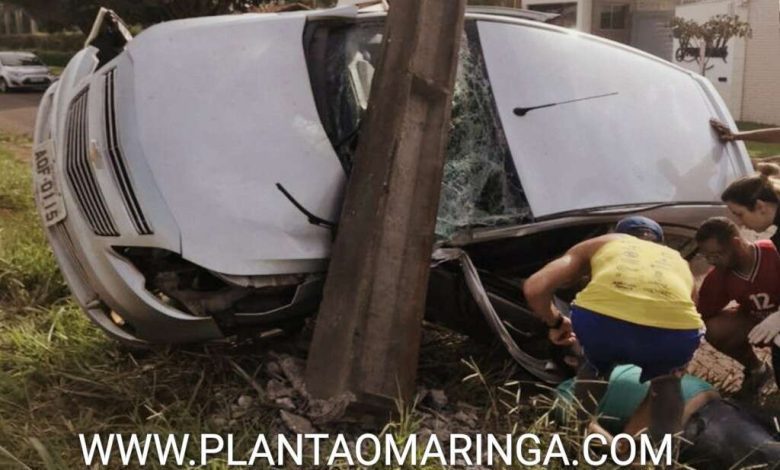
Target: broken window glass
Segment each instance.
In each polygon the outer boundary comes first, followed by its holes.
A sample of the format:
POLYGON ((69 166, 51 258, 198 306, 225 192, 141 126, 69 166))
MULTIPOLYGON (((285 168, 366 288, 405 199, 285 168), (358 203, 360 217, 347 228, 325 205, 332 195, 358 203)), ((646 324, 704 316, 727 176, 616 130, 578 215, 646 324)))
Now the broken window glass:
MULTIPOLYGON (((454 91, 451 124, 436 229, 437 237, 448 238, 463 228, 507 225, 526 222, 531 216, 498 116, 481 52, 476 25, 467 21, 461 47, 454 91)), ((318 110, 327 134, 344 169, 349 174, 354 156, 361 121, 367 108, 370 85, 380 58, 383 23, 376 21, 353 24, 314 23, 307 31, 305 41, 311 81, 318 110)))
POLYGON ((436 230, 437 235, 447 238, 462 228, 478 226, 496 226, 523 222, 530 217, 530 209, 524 195, 497 112, 482 56, 475 23, 467 23, 460 51, 453 100, 450 132, 436 230))
POLYGON ((314 23, 306 32, 305 43, 311 82, 318 111, 325 130, 345 171, 350 174, 362 117, 366 110, 373 73, 381 53, 383 26, 382 21, 366 21, 358 24, 337 22, 324 24, 314 23))

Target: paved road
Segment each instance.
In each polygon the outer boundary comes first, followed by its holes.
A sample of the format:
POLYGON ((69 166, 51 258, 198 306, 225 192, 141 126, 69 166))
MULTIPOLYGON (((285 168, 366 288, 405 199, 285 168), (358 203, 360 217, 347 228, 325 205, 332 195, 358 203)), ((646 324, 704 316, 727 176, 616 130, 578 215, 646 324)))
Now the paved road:
POLYGON ((34 128, 35 118, 38 104, 42 96, 41 92, 10 92, 12 93, 0 94, 0 132, 19 134, 25 134, 32 136, 34 128))

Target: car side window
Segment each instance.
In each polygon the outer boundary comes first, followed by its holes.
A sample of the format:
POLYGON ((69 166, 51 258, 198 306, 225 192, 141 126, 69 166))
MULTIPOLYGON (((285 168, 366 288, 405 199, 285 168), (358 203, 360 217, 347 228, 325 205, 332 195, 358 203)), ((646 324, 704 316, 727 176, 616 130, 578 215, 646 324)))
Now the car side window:
POLYGON ((328 21, 311 23, 306 30, 304 41, 311 82, 319 115, 328 136, 346 172, 350 173, 360 125, 363 115, 366 110, 373 72, 379 60, 384 22, 376 21, 355 23, 339 21, 328 21))

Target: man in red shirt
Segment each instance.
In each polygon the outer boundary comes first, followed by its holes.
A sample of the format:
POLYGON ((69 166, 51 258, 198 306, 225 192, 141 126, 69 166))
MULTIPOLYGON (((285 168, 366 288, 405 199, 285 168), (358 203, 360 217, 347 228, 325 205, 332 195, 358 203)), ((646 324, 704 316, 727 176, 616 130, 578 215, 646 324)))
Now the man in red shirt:
POLYGON ((740 393, 746 397, 754 396, 772 376, 771 369, 756 356, 753 346, 771 346, 776 372, 780 363, 780 348, 777 344, 780 325, 780 255, 771 240, 761 240, 751 243, 742 237, 735 223, 725 217, 714 217, 705 221, 697 231, 696 238, 700 251, 713 267, 707 274, 699 291, 697 307, 706 325, 706 339, 713 347, 738 361, 744 366, 745 376, 740 393))

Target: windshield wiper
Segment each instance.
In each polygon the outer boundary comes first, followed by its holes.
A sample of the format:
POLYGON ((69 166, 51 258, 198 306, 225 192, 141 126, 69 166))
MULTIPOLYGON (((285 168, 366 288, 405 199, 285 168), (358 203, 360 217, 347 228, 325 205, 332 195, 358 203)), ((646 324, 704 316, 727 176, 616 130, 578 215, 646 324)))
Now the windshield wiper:
POLYGON ((617 95, 618 92, 609 93, 603 94, 580 98, 558 102, 540 105, 529 107, 516 107, 513 111, 515 115, 520 116, 525 116, 529 112, 533 110, 544 108, 551 107, 559 105, 595 99, 610 96, 617 95))
POLYGON ((310 224, 329 229, 332 234, 332 238, 335 240, 336 233, 338 224, 315 215, 309 211, 298 202, 281 184, 277 182, 276 186, 291 203, 302 213, 306 216, 310 224))

